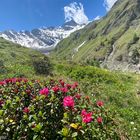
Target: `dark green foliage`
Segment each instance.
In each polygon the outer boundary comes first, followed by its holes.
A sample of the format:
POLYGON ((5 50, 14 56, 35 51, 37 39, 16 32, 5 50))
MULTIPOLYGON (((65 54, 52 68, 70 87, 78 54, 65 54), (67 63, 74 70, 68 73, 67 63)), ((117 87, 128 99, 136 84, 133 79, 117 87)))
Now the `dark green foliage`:
POLYGON ((0 66, 1 68, 4 67, 4 63, 1 59, 0 61, 0 66))
POLYGON ((87 65, 93 66, 100 67, 100 62, 98 60, 94 59, 90 60, 92 59, 87 59, 86 62, 87 65))
POLYGON ((138 42, 139 38, 137 35, 138 34, 134 34, 132 39, 128 44, 128 49, 134 44, 136 44, 138 42))
POLYGON ((115 59, 118 61, 122 61, 123 60, 123 56, 121 55, 120 55, 115 59))
POLYGON ((33 59, 33 65, 34 69, 37 74, 42 74, 49 75, 50 74, 52 70, 52 66, 48 58, 49 57, 44 56, 46 57, 41 58, 37 58, 33 59))
POLYGON ((0 62, 0 74, 5 74, 7 71, 4 65, 4 63, 1 59, 0 62))
POLYGON ((137 49, 136 49, 132 51, 134 52, 133 53, 131 59, 133 61, 130 61, 134 64, 138 64, 139 62, 140 55, 137 49))
POLYGON ((80 36, 80 33, 78 32, 76 33, 75 34, 73 38, 73 40, 77 40, 80 36))
POLYGON ((140 38, 136 35, 138 34, 134 34, 133 39, 133 44, 135 44, 139 39, 140 38))
POLYGON ((50 65, 48 58, 43 54, 38 51, 29 48, 23 47, 21 46, 5 40, 1 38, 0 39, 0 79, 2 79, 10 77, 33 77, 31 78, 40 76, 35 74, 46 74, 50 73, 49 68, 48 68, 50 65), (34 61, 34 66, 33 64, 34 61))
POLYGON ((11 56, 14 57, 16 57, 16 54, 13 52, 11 52, 11 56))

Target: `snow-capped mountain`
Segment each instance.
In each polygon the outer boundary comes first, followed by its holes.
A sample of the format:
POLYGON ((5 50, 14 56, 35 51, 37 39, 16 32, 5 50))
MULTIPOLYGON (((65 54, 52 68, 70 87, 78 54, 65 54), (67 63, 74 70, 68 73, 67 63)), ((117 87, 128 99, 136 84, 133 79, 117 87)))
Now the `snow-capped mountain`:
POLYGON ((44 28, 46 27, 35 29, 34 28, 31 32, 29 31, 23 31, 17 32, 13 30, 9 30, 2 32, 0 32, 0 37, 6 38, 5 39, 21 45, 24 46, 36 49, 45 49, 49 50, 54 48, 57 44, 58 42, 67 37, 73 32, 80 29, 84 27, 86 25, 80 25, 75 22, 76 21, 70 20, 72 21, 66 22, 63 26, 57 27, 52 27, 44 28))

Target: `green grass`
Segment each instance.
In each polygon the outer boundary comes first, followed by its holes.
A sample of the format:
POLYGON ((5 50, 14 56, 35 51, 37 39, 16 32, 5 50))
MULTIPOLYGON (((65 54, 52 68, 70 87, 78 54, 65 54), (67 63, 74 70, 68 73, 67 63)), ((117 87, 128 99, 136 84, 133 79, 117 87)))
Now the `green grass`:
MULTIPOLYGON (((0 39, 0 79, 2 79, 10 77, 26 77, 30 78, 41 77, 41 75, 38 76, 36 73, 36 70, 33 64, 34 61, 39 61, 37 60, 44 61, 42 60, 46 57, 44 55, 37 51, 12 43, 1 38, 0 39)), ((43 75, 42 76, 43 78, 43 75)))
POLYGON ((90 66, 82 66, 75 64, 69 64, 62 62, 61 64, 59 63, 55 63, 55 73, 60 79, 60 77, 64 77, 69 80, 78 81, 82 90, 83 93, 92 97, 93 98, 97 98, 102 100, 105 102, 106 106, 112 110, 112 112, 116 112, 118 118, 121 120, 122 124, 121 128, 126 130, 129 137, 133 136, 133 139, 139 139, 138 135, 140 134, 139 132, 140 128, 139 123, 140 125, 140 109, 139 111, 140 105, 140 98, 138 94, 137 94, 140 89, 139 87, 140 83, 139 84, 140 77, 139 75, 127 74, 119 72, 111 72, 107 70, 102 69, 90 66), (129 122, 134 122, 134 125, 133 125, 129 122), (138 130, 133 130, 136 128, 138 130))
MULTIPOLYGON (((135 0, 125 0, 121 2, 119 2, 115 5, 114 6, 107 15, 98 21, 94 21, 88 25, 84 28, 71 34, 69 37, 61 41, 57 46, 54 52, 52 52, 52 56, 58 59, 65 60, 63 59, 72 60, 75 62, 82 62, 87 60, 88 59, 92 60, 95 59, 100 62, 101 59, 101 61, 105 61, 111 51, 113 44, 115 44, 115 47, 117 51, 115 51, 113 56, 111 60, 115 63, 116 63, 116 59, 121 55, 124 57, 128 56, 129 60, 133 59, 128 54, 132 52, 131 50, 128 50, 128 43, 130 43, 135 33, 139 36, 139 18, 134 17, 139 15, 138 6, 138 2, 135 0), (74 53, 74 49, 78 47, 80 44, 84 42, 85 40, 86 42, 79 50, 79 51, 74 53), (103 43, 105 47, 102 47, 101 43, 103 43), (74 54, 75 54, 73 60, 72 57, 73 53, 74 54)), ((134 43, 136 45, 131 44, 131 47, 140 50, 139 44, 140 40, 138 42, 134 43)), ((123 64, 123 62, 118 61, 120 62, 119 63, 123 64)))
MULTIPOLYGON (((140 128, 139 123, 140 125, 140 93, 140 77, 139 75, 127 73, 127 74, 120 72, 111 72, 107 70, 98 68, 91 66, 80 65, 76 63, 72 62, 59 61, 59 60, 56 61, 52 58, 50 58, 53 68, 51 78, 58 79, 62 78, 66 81, 78 81, 80 86, 82 90, 81 92, 93 98, 96 98, 104 101, 106 106, 106 107, 110 108, 112 112, 117 114, 116 118, 120 120, 121 124, 119 127, 126 130, 128 136, 131 139, 139 140, 140 138, 138 137, 140 128), (134 125, 133 125, 129 122, 134 122, 134 125)), ((0 39, 0 56, 1 54, 0 60, 1 64, 0 65, 1 69, 0 70, 0 79, 4 79, 4 78, 24 76, 30 79, 37 79, 42 80, 47 78, 47 75, 40 74, 36 74, 33 64, 33 60, 42 60, 45 56, 39 52, 13 44, 2 39, 0 39)))

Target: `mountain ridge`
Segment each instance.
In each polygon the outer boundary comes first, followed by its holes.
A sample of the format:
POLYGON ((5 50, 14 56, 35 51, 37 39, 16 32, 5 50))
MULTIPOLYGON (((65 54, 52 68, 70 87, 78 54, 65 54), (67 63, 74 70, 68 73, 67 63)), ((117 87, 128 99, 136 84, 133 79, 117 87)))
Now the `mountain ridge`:
POLYGON ((75 21, 71 20, 71 21, 64 23, 64 25, 57 27, 49 27, 37 28, 30 31, 24 30, 17 32, 13 30, 9 30, 2 32, 0 32, 0 37, 6 38, 5 39, 21 45, 24 46, 35 49, 44 49, 48 50, 52 49, 56 46, 59 41, 67 37, 73 32, 82 28, 86 25, 85 24, 81 25, 76 23, 75 21))

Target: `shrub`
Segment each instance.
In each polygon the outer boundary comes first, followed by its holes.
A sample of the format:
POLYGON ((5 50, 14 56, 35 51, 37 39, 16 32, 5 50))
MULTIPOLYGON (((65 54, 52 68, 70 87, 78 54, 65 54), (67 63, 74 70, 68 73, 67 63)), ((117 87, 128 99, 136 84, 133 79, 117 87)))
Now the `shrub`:
POLYGON ((23 139, 30 140, 32 139, 37 140, 44 140, 48 139, 52 140, 57 139, 75 139, 79 140, 88 139, 119 139, 119 132, 117 128, 117 124, 114 118, 107 109, 105 109, 103 101, 96 101, 96 99, 91 100, 90 97, 83 95, 78 87, 78 83, 70 84, 66 84, 63 80, 59 80, 59 82, 53 80, 40 82, 36 80, 29 81, 24 78, 14 78, 12 79, 7 79, 0 82, 0 136, 4 136, 8 139, 19 140, 23 139))
POLYGON ((136 35, 138 34, 134 34, 132 40, 130 40, 130 42, 128 44, 128 49, 130 49, 132 45, 137 43, 139 40, 139 36, 136 35))
POLYGON ((86 60, 86 64, 92 66, 100 67, 100 62, 95 58, 93 59, 88 59, 86 60))
POLYGON ((47 58, 49 57, 45 57, 38 59, 39 58, 34 58, 33 61, 33 65, 34 69, 37 74, 42 74, 49 75, 51 73, 52 67, 52 66, 49 59, 47 58))
POLYGON ((0 61, 0 74, 3 74, 7 72, 7 70, 5 66, 3 61, 1 59, 0 61))

